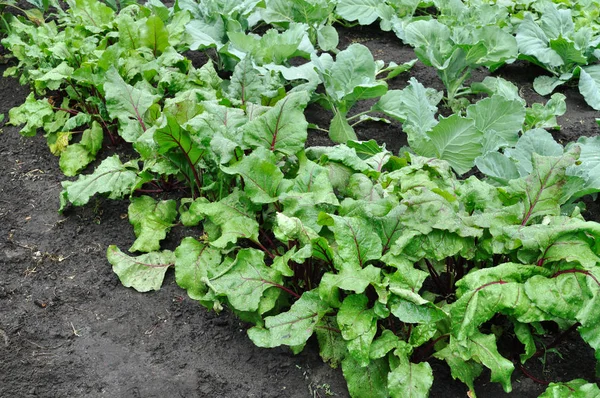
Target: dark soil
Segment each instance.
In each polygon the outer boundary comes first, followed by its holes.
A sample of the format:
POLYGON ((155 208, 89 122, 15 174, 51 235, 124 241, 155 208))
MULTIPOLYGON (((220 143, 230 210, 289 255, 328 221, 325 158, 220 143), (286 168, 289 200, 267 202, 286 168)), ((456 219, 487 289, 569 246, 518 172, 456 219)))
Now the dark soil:
MULTIPOLYGON (((0 397, 270 397, 348 397, 341 370, 331 369, 320 360, 315 342, 311 341, 302 354, 294 356, 286 349, 258 349, 245 335, 247 326, 226 312, 219 314, 208 311, 187 297, 169 273, 162 291, 142 294, 121 286, 105 257, 106 247, 111 244, 127 248, 135 238, 126 216, 128 203, 97 199, 86 207, 73 209, 62 215, 58 214, 61 174, 55 157, 50 154, 43 138, 22 138, 15 127, 3 126, 0 148, 0 397)), ((515 357, 513 392, 506 395, 498 384, 489 382, 489 372, 477 381, 476 390, 480 397, 537 397, 546 387, 539 381, 567 381, 578 377, 596 382, 594 353, 574 332, 556 347, 561 356, 551 352, 542 361, 532 358, 521 371, 515 357)), ((412 50, 401 45, 395 36, 362 27, 343 32, 342 48, 354 41, 370 46, 376 58, 399 63, 415 58, 412 50)), ((597 135, 596 112, 587 106, 576 89, 567 88, 568 112, 559 122, 564 128, 554 135, 563 142, 571 141, 582 135, 597 135)), ((357 132, 361 139, 375 138, 395 152, 407 142, 398 124, 364 123, 357 132)), ((445 363, 431 360, 435 378, 431 397, 465 397, 467 388, 453 379, 445 363)), ((498 74, 517 83, 526 99, 531 102, 547 100, 533 93, 532 82, 540 70, 518 63, 501 69, 498 74)), ((24 101, 28 91, 14 80, 3 78, 0 82, 0 114, 24 101)), ((426 86, 443 89, 434 71, 418 63, 410 73, 426 86)), ((505 355, 509 356, 520 350, 519 344, 509 340, 500 342, 505 355)), ((600 215, 597 204, 589 199, 586 218, 598 220, 600 215)), ((330 115, 313 109, 311 114, 322 127, 327 127, 330 115)), ((391 88, 403 88, 409 78, 407 73, 390 82, 391 88)), ((327 144, 328 139, 313 134, 311 143, 327 144)), ((176 230, 167 246, 176 246, 180 237, 176 230)), ((474 79, 481 80, 488 72, 475 70, 474 79)))

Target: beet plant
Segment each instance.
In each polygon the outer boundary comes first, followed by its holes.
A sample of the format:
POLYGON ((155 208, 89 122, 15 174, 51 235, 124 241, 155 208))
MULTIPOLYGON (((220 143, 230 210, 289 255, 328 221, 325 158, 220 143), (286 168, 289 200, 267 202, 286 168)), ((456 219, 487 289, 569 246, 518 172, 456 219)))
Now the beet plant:
MULTIPOLYGON (((597 139, 584 139, 565 148, 551 140, 543 128, 553 128, 564 111, 564 98, 556 94, 548 103, 527 106, 514 85, 500 78, 489 78, 465 88, 463 83, 474 66, 497 67, 516 56, 504 8, 495 6, 486 26, 467 27, 483 11, 436 4, 440 14, 400 21, 417 11, 418 4, 339 1, 335 12, 361 24, 381 19, 381 26, 404 30, 422 62, 437 66, 451 100, 468 92, 488 95, 447 117, 436 115, 442 94, 410 78, 406 89, 388 91, 387 80, 411 68, 415 61, 400 65, 376 62, 366 47, 355 43, 338 53, 331 23, 318 10, 333 10, 332 2, 298 1, 297 7, 321 6, 297 21, 282 21, 275 11, 285 6, 277 2, 223 2, 177 3, 172 9, 152 0, 147 5, 76 0, 65 11, 57 9, 52 21, 35 26, 14 16, 5 44, 19 63, 6 71, 34 90, 23 105, 10 111, 10 123, 23 126, 21 134, 34 136, 41 128, 65 175, 75 178, 62 182, 61 211, 87 204, 96 194, 129 201, 128 216, 136 239, 127 250, 110 245, 106 257, 123 284, 142 292, 160 289, 167 270, 174 269, 175 279, 193 300, 214 311, 230 310, 249 324, 248 337, 259 347, 287 346, 296 354, 313 338, 324 361, 342 368, 351 397, 427 396, 434 380, 430 358, 442 359, 475 397, 475 380, 488 368, 491 380, 511 392, 511 373, 546 352, 536 339, 550 327, 577 333, 600 355, 598 338, 600 277, 598 252, 600 224, 583 220, 577 198, 597 191, 597 139), (401 122, 411 147, 394 154, 374 141, 357 142, 349 120, 365 120, 378 111, 401 122), (304 110, 313 103, 322 103, 334 113, 329 133, 341 145, 308 147, 309 127, 304 110), (161 244, 176 224, 188 231, 175 250, 163 250, 161 244), (505 357, 497 341, 514 336, 522 347, 518 357, 505 357), (207 48, 211 58, 197 68, 181 52, 207 48), (352 116, 349 110, 361 99, 379 99, 369 111, 352 116), (476 166, 489 177, 458 178, 476 166), (267 20, 274 24, 261 35, 249 31, 267 20), (430 44, 426 37, 447 38, 454 40, 430 44), (509 36, 499 51, 493 40, 509 36), (317 53, 315 44, 334 53, 317 53)), ((542 397, 599 394, 597 385, 580 380, 551 384, 542 397)))

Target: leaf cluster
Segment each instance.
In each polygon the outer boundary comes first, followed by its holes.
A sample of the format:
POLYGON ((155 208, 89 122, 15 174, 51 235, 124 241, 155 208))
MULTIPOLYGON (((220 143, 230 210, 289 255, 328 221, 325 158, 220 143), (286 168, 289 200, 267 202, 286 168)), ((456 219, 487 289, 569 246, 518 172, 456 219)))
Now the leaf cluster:
MULTIPOLYGON (((433 1, 435 13, 420 16, 422 3, 408 0, 272 1, 178 1, 171 9, 153 0, 145 5, 75 0, 52 20, 35 25, 15 17, 4 43, 19 63, 6 72, 33 88, 25 103, 9 112, 10 123, 24 126, 20 133, 31 136, 41 129, 64 174, 74 179, 62 182, 61 211, 87 204, 96 194, 129 201, 128 217, 136 237, 127 253, 112 245, 106 255, 123 284, 139 291, 159 290, 167 270, 173 267, 177 283, 203 306, 219 311, 226 307, 252 325, 247 335, 260 347, 288 346, 297 353, 315 336, 323 359, 333 366, 341 366, 352 397, 426 396, 434 380, 429 358, 444 360, 475 397, 474 382, 486 367, 508 393, 514 366, 538 356, 537 337, 549 322, 578 333, 600 355, 596 331, 600 322, 599 224, 583 220, 575 200, 598 190, 598 140, 589 137, 563 148, 544 129, 557 127, 556 117, 565 113, 564 95, 556 94, 545 104, 526 105, 514 85, 498 77, 463 87, 472 69, 481 65, 493 69, 518 56, 516 49, 526 23, 537 24, 531 2, 512 9, 514 18, 523 17, 516 39, 506 6, 433 1), (412 44, 420 61, 437 69, 451 99, 471 92, 485 97, 448 117, 436 116, 443 94, 411 79, 403 90, 388 90, 387 81, 410 69, 416 61, 384 65, 359 43, 337 52, 337 34, 332 24, 340 18, 348 24, 379 22, 412 44), (377 112, 401 122, 411 147, 395 154, 373 141, 357 142, 353 126, 377 112), (304 110, 314 102, 333 112, 329 136, 342 145, 306 148, 309 125, 304 110), (519 358, 505 358, 498 349, 498 339, 512 334, 524 346, 519 358), (175 250, 162 250, 161 243, 176 224, 190 231, 175 250), (211 58, 197 68, 181 52, 203 49, 211 58), (368 112, 350 115, 350 109, 362 100, 377 100, 368 112), (489 179, 459 179, 476 165, 489 179), (77 175, 89 166, 92 173, 77 175)), ((597 385, 578 380, 550 385, 544 396, 597 393, 597 385)), ((570 16, 585 18, 589 10, 582 6, 570 16)), ((564 22, 568 13, 553 7, 564 22)))

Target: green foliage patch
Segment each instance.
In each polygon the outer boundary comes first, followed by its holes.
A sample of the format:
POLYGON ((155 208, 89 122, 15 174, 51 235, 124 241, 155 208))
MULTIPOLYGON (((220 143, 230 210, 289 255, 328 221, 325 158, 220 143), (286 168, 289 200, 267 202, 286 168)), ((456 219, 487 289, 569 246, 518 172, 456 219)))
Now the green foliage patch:
MULTIPOLYGON (((600 191, 597 138, 584 138, 563 148, 545 129, 558 128, 556 118, 566 112, 565 97, 556 93, 544 104, 527 105, 511 82, 493 77, 466 85, 472 69, 483 66, 493 70, 520 57, 543 66, 555 76, 536 79, 536 89, 547 95, 561 83, 579 75, 580 90, 592 108, 598 95, 593 62, 599 50, 595 29, 583 26, 591 11, 583 5, 571 11, 539 1, 502 6, 481 1, 440 2, 348 0, 178 1, 170 8, 155 0, 142 5, 110 1, 74 0, 63 11, 58 4, 44 5, 54 10, 46 22, 7 15, 11 26, 2 42, 17 62, 5 72, 33 89, 23 104, 9 112, 10 124, 23 126, 20 133, 30 137, 42 130, 65 175, 60 210, 86 205, 96 194, 129 201, 128 216, 136 238, 127 253, 111 245, 106 256, 122 283, 141 292, 160 289, 167 270, 173 267, 177 283, 203 306, 219 311, 226 307, 252 325, 247 335, 259 347, 289 346, 296 354, 316 335, 323 361, 342 368, 351 397, 427 397, 434 375, 428 359, 443 359, 475 397, 474 383, 484 370, 509 393, 515 363, 498 352, 498 340, 510 333, 522 343, 521 364, 545 352, 535 341, 549 324, 578 332, 600 357, 597 329, 600 322, 600 224, 583 220, 578 198, 600 191), (389 90, 387 81, 409 71, 416 59, 401 65, 376 60, 366 47, 356 43, 340 51, 335 24, 370 24, 376 21, 413 47, 420 62, 436 69, 447 93, 425 87, 412 77, 403 90, 389 90), (394 154, 374 141, 356 141, 355 127, 361 120, 399 120, 411 146, 394 154), (332 113, 330 127, 326 129, 308 123, 305 108, 317 105, 332 113), (162 250, 161 243, 176 224, 190 231, 174 251, 162 250), (310 130, 327 132, 337 146, 306 146, 310 130), (207 61, 197 69, 183 52, 203 50, 207 61), (351 108, 364 99, 374 102, 369 111, 352 115, 351 108), (487 178, 459 178, 477 167, 487 178), (106 146, 126 150, 129 156, 107 155, 106 146), (455 112, 442 117, 438 109, 455 112), (482 98, 471 104, 474 93, 482 98)), ((542 397, 596 396, 599 386, 579 379, 564 383, 551 383, 542 397)))

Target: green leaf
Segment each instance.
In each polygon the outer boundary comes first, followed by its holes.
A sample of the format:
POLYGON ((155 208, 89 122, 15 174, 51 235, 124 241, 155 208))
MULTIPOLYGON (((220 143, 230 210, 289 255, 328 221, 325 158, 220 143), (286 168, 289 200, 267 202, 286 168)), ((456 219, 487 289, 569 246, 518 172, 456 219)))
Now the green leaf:
POLYGON ((600 110, 600 65, 592 65, 581 68, 580 67, 579 89, 585 100, 593 109, 600 110))
POLYGON ((464 360, 468 357, 472 358, 486 366, 491 372, 491 381, 501 383, 504 390, 507 394, 512 391, 511 380, 511 375, 514 369, 513 363, 509 360, 500 355, 497 348, 495 335, 476 334, 468 338, 466 348, 467 354, 463 356, 464 360))
POLYGON ((281 33, 275 29, 270 29, 261 36, 254 34, 247 34, 241 31, 233 32, 229 30, 227 34, 230 40, 231 45, 242 52, 251 57, 260 65, 272 63, 279 64, 283 64, 295 55, 302 55, 307 56, 314 51, 309 41, 305 46, 303 41, 306 43, 307 30, 308 26, 301 23, 290 23, 287 29, 281 33))
POLYGON ((62 62, 57 66, 49 70, 40 77, 35 78, 34 84, 37 92, 41 94, 45 93, 45 89, 54 90, 58 90, 64 82, 65 83, 70 78, 74 71, 74 69, 69 66, 67 62, 62 62))
POLYGON ((20 134, 24 136, 34 136, 38 128, 41 128, 46 122, 50 121, 54 113, 52 106, 47 99, 36 100, 34 93, 30 93, 23 104, 18 107, 12 108, 9 112, 9 119, 8 124, 17 126, 22 124, 26 125, 20 130, 20 134))
POLYGON ((317 30, 317 40, 318 44, 322 51, 331 51, 336 49, 339 43, 339 38, 337 30, 333 26, 329 25, 325 25, 317 30))
POLYGON ((262 104, 262 98, 272 98, 276 96, 281 85, 280 81, 272 76, 269 72, 263 73, 255 66, 252 57, 246 57, 236 65, 228 87, 227 96, 234 104, 246 105, 247 103, 262 104))
POLYGON ((542 129, 535 129, 527 131, 523 134, 513 149, 505 149, 506 156, 515 161, 519 173, 521 177, 530 175, 533 170, 533 155, 536 154, 547 157, 549 156, 556 157, 562 156, 564 151, 562 146, 556 142, 550 133, 542 129))
POLYGON ((376 111, 380 111, 392 117, 397 119, 403 123, 403 129, 413 140, 422 137, 438 123, 434 116, 437 111, 437 105, 442 97, 440 93, 432 89, 427 89, 420 83, 415 78, 411 77, 409 81, 409 86, 402 90, 391 90, 381 97, 381 99, 371 108, 376 111))
POLYGON ((345 143, 351 140, 356 140, 357 138, 356 134, 352 126, 350 126, 346 118, 345 114, 337 111, 331 121, 329 131, 329 137, 333 142, 338 143, 345 143))
POLYGON ((283 283, 281 274, 277 271, 265 265, 264 260, 264 253, 255 249, 242 249, 237 254, 235 261, 228 267, 219 274, 214 276, 209 279, 208 286, 218 295, 223 295, 227 296, 228 301, 236 310, 253 312, 258 310, 261 301, 266 290, 272 288, 276 288, 283 283))
POLYGON ((97 122, 93 121, 90 128, 84 130, 80 143, 80 144, 84 146, 94 158, 97 153, 102 147, 104 135, 101 125, 97 122))
POLYGON ((169 46, 169 33, 160 17, 156 15, 151 15, 146 21, 144 28, 141 33, 141 41, 143 45, 151 49, 154 56, 157 57, 169 46))
POLYGON ((538 76, 534 79, 533 86, 534 90, 539 94, 544 96, 549 94, 553 92, 555 88, 567 82, 559 77, 542 75, 543 76, 538 76))
POLYGON ((370 361, 370 347, 377 331, 377 321, 373 309, 368 309, 368 300, 367 296, 360 294, 346 296, 337 314, 337 322, 341 331, 342 336, 347 342, 347 347, 350 354, 361 366, 367 366, 370 361))
POLYGON ((181 217, 185 225, 195 225, 202 219, 208 219, 212 225, 207 225, 206 220, 204 224, 205 233, 207 233, 210 244, 214 247, 224 249, 231 243, 236 243, 238 239, 249 239, 256 242, 258 238, 259 226, 255 218, 255 212, 257 209, 252 207, 249 203, 248 197, 238 191, 235 191, 225 198, 218 202, 211 202, 209 203, 205 200, 199 199, 193 202, 189 209, 189 214, 181 217))
POLYGON ((444 348, 433 354, 434 357, 445 361, 449 366, 451 370, 451 374, 454 379, 458 379, 469 387, 469 391, 475 398, 474 384, 474 380, 478 378, 484 369, 479 363, 472 359, 465 360, 462 355, 464 351, 461 345, 451 338, 450 343, 444 348))
POLYGON ((425 324, 434 323, 446 318, 448 317, 443 311, 431 303, 416 303, 412 301, 412 297, 408 300, 395 296, 391 297, 388 303, 391 313, 403 322, 413 324, 425 324))
POLYGON ((385 329, 377 339, 371 344, 370 355, 370 359, 376 359, 383 358, 391 351, 398 347, 400 341, 398 337, 391 330, 385 329))
POLYGON ((245 186, 244 190, 253 202, 258 203, 271 203, 277 201, 280 187, 284 176, 280 169, 276 166, 273 153, 265 149, 260 148, 244 158, 240 161, 229 167, 222 166, 221 169, 228 174, 236 174, 242 176, 245 186))
POLYGON ((570 151, 559 157, 544 157, 533 153, 533 171, 529 176, 516 180, 510 181, 509 185, 512 192, 516 193, 522 197, 525 207, 521 225, 527 225, 534 218, 544 215, 560 215, 560 206, 566 199, 562 193, 565 182, 565 174, 566 168, 574 164, 579 154, 580 149, 576 147, 570 151))
POLYGON ((369 25, 376 21, 379 18, 386 20, 390 20, 394 12, 393 8, 384 2, 376 0, 338 0, 337 5, 336 12, 344 19, 348 21, 358 21, 359 24, 364 25, 369 25))
POLYGON ((382 252, 382 244, 380 239, 372 227, 366 220, 355 217, 343 217, 332 215, 324 215, 323 222, 330 226, 334 233, 335 239, 338 247, 336 252, 339 256, 339 261, 335 261, 336 267, 341 270, 344 269, 351 269, 358 270, 364 268, 370 260, 380 259, 382 252))
POLYGON ((189 132, 182 128, 174 117, 167 114, 165 125, 154 132, 153 137, 154 141, 158 144, 158 153, 163 155, 176 167, 180 170, 187 180, 192 189, 200 189, 202 183, 197 168, 199 163, 205 154, 205 149, 200 146, 191 136, 189 132))
POLYGON ((107 250, 107 255, 108 261, 113 265, 113 270, 118 276, 122 284, 127 287, 132 287, 139 292, 146 292, 160 289, 167 269, 175 263, 175 255, 170 251, 154 252, 135 257, 131 257, 125 254, 112 244, 107 250))
POLYGON ((525 117, 525 107, 519 100, 508 100, 499 95, 495 95, 481 100, 467 108, 467 117, 472 118, 475 122, 475 127, 483 133, 494 132, 502 138, 504 142, 510 145, 514 145, 518 139, 518 134, 522 127, 525 117))
POLYGON ((380 282, 381 276, 380 277, 381 270, 371 265, 369 265, 363 269, 355 269, 348 267, 336 274, 330 273, 325 273, 322 278, 318 288, 321 298, 330 305, 335 307, 339 307, 338 293, 337 288, 359 294, 363 293, 369 285, 374 285, 380 282))
POLYGON ((564 61, 557 52, 550 48, 549 43, 549 38, 528 13, 518 27, 516 37, 519 50, 522 54, 528 55, 536 58, 540 63, 549 67, 557 67, 563 65, 564 61))
POLYGON ((516 336, 519 340, 525 347, 525 352, 519 356, 522 364, 523 364, 535 354, 537 350, 534 337, 530 329, 530 325, 516 321, 514 323, 514 331, 516 336))
POLYGON ((561 116, 567 111, 565 101, 566 97, 560 93, 556 93, 552 95, 550 100, 544 105, 537 103, 532 104, 531 107, 526 109, 526 114, 524 130, 540 128, 549 129, 560 129, 556 117, 561 116))
POLYGON ((519 178, 520 175, 515 162, 503 154, 498 152, 490 152, 475 159, 475 166, 485 175, 503 184, 507 184, 510 180, 519 178))
MULTIPOLYGON (((337 54, 335 61, 329 56, 324 55, 320 58, 313 56, 312 60, 323 79, 327 95, 337 102, 343 101, 344 97, 352 94, 356 87, 363 85, 368 85, 376 83, 376 78, 377 66, 370 51, 366 46, 355 43, 337 54)), ((346 113, 349 107, 341 110, 346 113)))
POLYGON ((207 283, 209 279, 219 272, 222 259, 220 250, 210 247, 208 244, 200 242, 191 237, 185 237, 175 251, 175 275, 177 284, 181 287, 186 290, 190 298, 197 300, 201 300, 208 291, 207 283))
POLYGON ((539 398, 596 398, 600 397, 600 389, 597 384, 590 383, 582 379, 576 379, 568 382, 550 383, 545 391, 539 398))
POLYGON ((75 0, 74 2, 70 2, 68 13, 72 15, 77 23, 83 26, 92 33, 100 33, 113 23, 115 16, 115 12, 103 3, 93 0, 75 0))
POLYGON ((152 94, 148 90, 135 88, 126 83, 115 68, 111 67, 106 73, 106 82, 104 85, 106 103, 106 107, 110 117, 118 119, 122 128, 121 135, 127 142, 134 142, 147 128, 144 121, 144 114, 161 96, 152 94))
POLYGON ((303 91, 290 94, 278 102, 274 107, 248 123, 243 127, 242 131, 244 135, 243 142, 248 145, 255 148, 262 147, 274 152, 280 152, 287 155, 292 155, 303 149, 307 136, 307 123, 303 111, 309 100, 309 94, 303 91))
POLYGON ((132 192, 136 185, 137 177, 139 171, 135 162, 130 162, 122 164, 117 154, 107 158, 96 168, 92 174, 86 175, 82 175, 75 181, 66 181, 62 183, 63 189, 62 195, 75 206, 80 206, 86 204, 92 196, 98 193, 109 193, 108 197, 112 199, 119 199, 132 192))
POLYGON ((266 317, 264 327, 260 327, 256 326, 248 330, 248 336, 257 346, 262 347, 270 348, 282 345, 295 346, 304 344, 310 337, 329 308, 320 298, 316 291, 312 290, 304 293, 291 307, 289 311, 280 313, 279 315, 266 317))
POLYGON ((351 356, 347 356, 342 363, 342 370, 347 383, 349 392, 351 397, 387 398, 391 397, 387 387, 387 379, 389 371, 389 367, 387 359, 383 358, 370 361, 368 365, 364 367, 351 356))
POLYGON ((428 362, 423 362, 416 364, 410 362, 407 354, 399 349, 395 351, 396 356, 399 360, 399 365, 391 370, 388 376, 388 389, 392 398, 425 398, 429 396, 429 391, 433 383, 433 372, 431 367, 428 362))
POLYGON ((215 47, 218 49, 222 48, 227 38, 225 20, 219 15, 211 20, 194 19, 186 25, 186 32, 189 36, 188 42, 191 50, 203 50, 207 48, 215 47))
POLYGON ((80 171, 86 167, 89 163, 95 159, 95 157, 91 155, 88 149, 81 144, 73 144, 66 147, 61 153, 59 163, 61 170, 66 176, 75 176, 80 171))
POLYGON ((427 134, 431 142, 412 148, 419 154, 423 156, 434 157, 448 161, 454 170, 459 174, 463 174, 470 170, 474 164, 474 160, 481 154, 482 144, 481 140, 483 135, 477 128, 473 120, 455 114, 447 118, 441 117, 439 123, 427 134))
POLYGON ((587 276, 582 273, 565 273, 549 278, 542 276, 535 276, 529 279, 525 284, 525 292, 534 304, 538 308, 554 317, 570 320, 576 319, 577 315, 588 299, 591 299, 592 293, 586 283, 587 276))
MULTIPOLYGON (((267 0, 265 8, 262 13, 263 20, 270 24, 274 22, 300 22, 308 24, 319 24, 329 17, 334 7, 334 2, 327 1, 317 2, 309 0, 296 0, 292 2, 284 0, 267 0)), ((327 51, 324 47, 323 50, 327 51)))
POLYGON ((334 316, 326 316, 321 319, 320 323, 316 326, 315 330, 319 344, 321 358, 333 368, 337 368, 341 362, 347 355, 346 341, 342 338, 341 334, 337 328, 337 323, 334 316))
POLYGON ((129 250, 131 252, 137 251, 146 252, 158 251, 160 248, 160 241, 166 238, 167 233, 168 233, 177 217, 177 206, 175 200, 169 200, 157 201, 146 195, 132 198, 128 210, 128 215, 130 223, 134 226, 134 231, 137 238, 129 250))
POLYGON ((579 146, 581 148, 581 152, 578 161, 575 165, 570 166, 567 170, 568 175, 578 176, 582 178, 586 181, 586 186, 591 189, 600 190, 600 139, 597 135, 596 137, 580 137, 575 145, 579 146))

